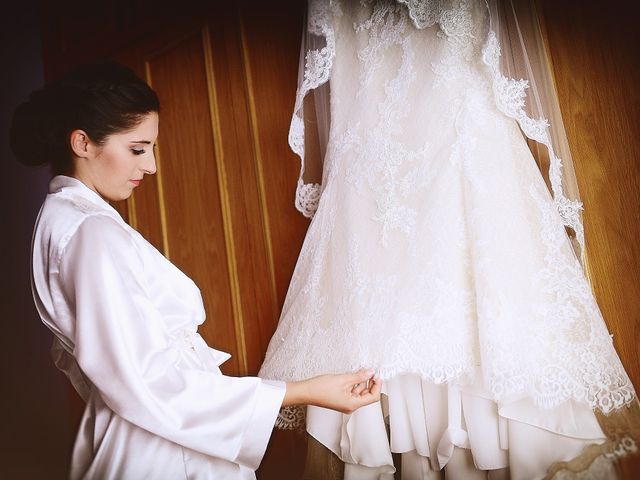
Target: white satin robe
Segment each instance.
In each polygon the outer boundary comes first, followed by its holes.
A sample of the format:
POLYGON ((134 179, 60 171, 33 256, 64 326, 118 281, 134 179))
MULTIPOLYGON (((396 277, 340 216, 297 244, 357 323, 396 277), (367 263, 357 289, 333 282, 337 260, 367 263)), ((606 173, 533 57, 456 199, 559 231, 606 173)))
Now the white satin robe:
POLYGON ((252 479, 265 451, 285 390, 283 382, 270 382, 255 378, 234 378, 222 375, 218 367, 230 355, 209 348, 197 333, 197 327, 206 319, 200 292, 196 285, 125 222, 115 210, 97 194, 76 179, 59 175, 50 182, 50 191, 38 216, 33 242, 32 284, 35 303, 42 320, 55 336, 53 351, 57 366, 65 372, 86 403, 72 458, 71 479, 252 479))

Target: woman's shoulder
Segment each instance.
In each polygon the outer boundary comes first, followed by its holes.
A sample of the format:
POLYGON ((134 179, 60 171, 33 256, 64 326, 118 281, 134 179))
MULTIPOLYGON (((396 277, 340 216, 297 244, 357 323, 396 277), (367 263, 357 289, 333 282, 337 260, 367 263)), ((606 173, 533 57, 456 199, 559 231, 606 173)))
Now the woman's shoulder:
POLYGON ((133 244, 134 239, 125 222, 115 211, 106 209, 83 199, 61 194, 50 194, 46 198, 37 221, 34 234, 34 247, 45 247, 50 256, 59 258, 73 237, 82 231, 99 240, 114 243, 115 248, 117 243, 133 244))

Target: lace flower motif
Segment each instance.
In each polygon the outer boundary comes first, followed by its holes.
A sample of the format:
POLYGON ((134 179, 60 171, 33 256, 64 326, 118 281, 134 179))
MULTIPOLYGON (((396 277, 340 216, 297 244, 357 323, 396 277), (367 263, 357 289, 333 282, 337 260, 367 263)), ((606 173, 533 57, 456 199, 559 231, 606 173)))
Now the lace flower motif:
POLYGON ((562 160, 555 154, 549 135, 549 124, 546 118, 535 119, 528 116, 525 110, 526 91, 529 83, 525 80, 508 78, 501 73, 499 64, 501 55, 501 50, 494 31, 490 31, 482 51, 482 61, 489 69, 492 75, 493 81, 494 98, 499 109, 506 115, 515 119, 526 136, 546 146, 550 159, 549 175, 555 204, 563 223, 574 231, 580 245, 584 249, 584 234, 580 213, 583 207, 581 202, 568 199, 564 193, 562 182, 562 160))
POLYGON ((303 101, 308 92, 329 81, 335 55, 335 33, 331 21, 331 4, 326 0, 312 0, 309 5, 308 33, 325 39, 326 45, 322 48, 309 50, 305 56, 305 67, 302 82, 297 90, 294 110, 289 131, 289 144, 292 151, 298 155, 301 163, 299 177, 296 192, 295 207, 306 217, 312 217, 317 208, 322 186, 314 183, 306 185, 303 180, 305 151, 304 144, 305 136, 303 114, 303 101))

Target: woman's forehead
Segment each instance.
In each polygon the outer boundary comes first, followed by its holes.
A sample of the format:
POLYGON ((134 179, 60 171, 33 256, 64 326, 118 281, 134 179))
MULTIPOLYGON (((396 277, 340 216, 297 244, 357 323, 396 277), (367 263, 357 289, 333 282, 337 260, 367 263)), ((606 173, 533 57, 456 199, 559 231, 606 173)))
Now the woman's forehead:
POLYGON ((126 142, 139 143, 150 143, 156 140, 158 132, 158 114, 155 112, 147 113, 136 126, 129 130, 112 135, 126 142))

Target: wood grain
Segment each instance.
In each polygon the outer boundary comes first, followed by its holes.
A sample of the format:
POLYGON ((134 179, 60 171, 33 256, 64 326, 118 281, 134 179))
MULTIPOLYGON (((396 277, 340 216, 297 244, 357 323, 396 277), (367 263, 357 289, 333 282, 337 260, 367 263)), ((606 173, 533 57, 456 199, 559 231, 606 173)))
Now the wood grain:
POLYGON ((238 11, 227 9, 213 15, 209 23, 212 62, 211 69, 214 73, 220 122, 220 140, 224 145, 227 180, 227 191, 230 201, 230 212, 233 225, 233 242, 236 253, 241 306, 243 313, 244 341, 247 358, 247 369, 245 373, 256 374, 262 362, 271 333, 263 325, 271 325, 277 321, 277 311, 271 287, 271 277, 266 240, 264 234, 258 174, 255 160, 256 152, 254 147, 249 108, 249 100, 246 84, 238 11))
POLYGON ((269 213, 269 228, 274 256, 277 295, 279 308, 283 305, 289 283, 309 221, 296 211, 294 205, 296 183, 300 166, 299 159, 289 148, 287 138, 296 92, 299 49, 304 8, 304 2, 286 2, 255 4, 247 1, 242 11, 247 50, 247 58, 251 65, 251 81, 254 88, 255 108, 260 130, 258 136, 262 157, 266 198, 266 208, 269 213))
MULTIPOLYGON (((587 257, 593 289, 619 355, 635 386, 640 385, 640 262, 640 116, 640 58, 638 54, 639 36, 637 7, 630 1, 607 4, 607 8, 602 8, 602 3, 593 1, 581 2, 578 9, 573 2, 541 1, 562 113, 574 159, 579 186, 585 209, 584 217, 587 257)), ((625 478, 640 478, 640 459, 636 455, 621 463, 625 478)))
POLYGON ((634 383, 640 385, 640 358, 637 353, 640 340, 640 214, 640 94, 637 87, 640 83, 640 65, 636 51, 638 43, 637 28, 628 29, 618 15, 604 11, 594 2, 585 2, 579 10, 565 3, 546 1, 543 5, 550 48, 562 112, 574 159, 579 186, 585 209, 584 217, 588 259, 594 291, 609 327, 613 334, 616 347, 634 383))
POLYGON ((160 126, 162 153, 163 185, 170 255, 172 261, 198 284, 202 292, 208 319, 201 328, 201 332, 210 345, 234 355, 225 365, 226 372, 237 374, 241 371, 237 350, 222 208, 216 157, 212 135, 204 54, 200 29, 149 60, 153 84, 161 99, 165 99, 160 126))

